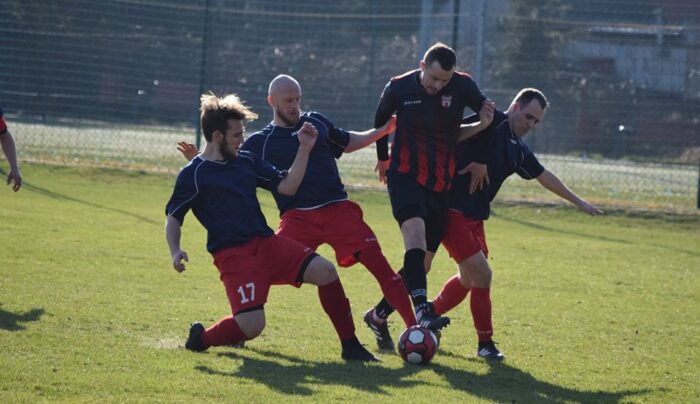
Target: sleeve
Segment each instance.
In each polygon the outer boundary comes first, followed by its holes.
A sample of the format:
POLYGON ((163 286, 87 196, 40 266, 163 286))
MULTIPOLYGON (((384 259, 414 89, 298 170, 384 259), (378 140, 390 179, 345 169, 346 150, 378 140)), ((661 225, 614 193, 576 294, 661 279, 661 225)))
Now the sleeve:
POLYGON ((253 134, 241 145, 240 150, 249 152, 257 156, 262 157, 263 136, 255 134, 253 134))
POLYGON ((257 177, 257 186, 272 192, 275 191, 280 182, 287 176, 287 170, 279 170, 270 163, 254 155, 250 155, 253 161, 255 173, 257 177))
MULTIPOLYGON (((391 89, 391 80, 385 87, 379 102, 375 113, 374 126, 376 128, 383 126, 390 118, 391 116, 396 110, 398 106, 394 95, 391 89)), ((377 156, 379 161, 384 161, 389 160, 388 140, 388 136, 385 136, 376 141, 377 156)))
POLYGON ((0 134, 5 134, 7 131, 7 126, 5 120, 4 122, 3 114, 4 116, 2 108, 0 108, 0 134))
POLYGON ((484 100, 487 98, 480 89, 474 80, 469 76, 465 75, 466 80, 464 86, 465 103, 469 108, 478 113, 484 100))
POLYGON ((523 158, 522 162, 517 169, 517 174, 522 178, 526 180, 534 179, 540 176, 544 172, 545 168, 541 164, 536 157, 527 146, 523 142, 523 147, 521 151, 523 158))
POLYGON ((315 111, 312 116, 322 122, 326 126, 328 130, 327 143, 336 159, 341 157, 349 143, 350 139, 350 133, 344 129, 336 127, 329 118, 322 114, 315 111))
POLYGON ((177 178, 172 195, 166 206, 165 212, 166 216, 171 215, 175 218, 182 224, 184 223, 184 218, 187 212, 191 209, 192 205, 196 198, 198 191, 194 177, 194 170, 188 169, 191 165, 181 171, 177 178))
MULTIPOLYGON (((473 137, 467 140, 470 150, 471 161, 486 165, 489 160, 490 152, 494 146, 493 143, 495 137, 493 133, 496 127, 495 120, 484 130, 473 137)), ((462 124, 467 124, 474 123, 479 121, 479 114, 474 114, 462 119, 462 124)))

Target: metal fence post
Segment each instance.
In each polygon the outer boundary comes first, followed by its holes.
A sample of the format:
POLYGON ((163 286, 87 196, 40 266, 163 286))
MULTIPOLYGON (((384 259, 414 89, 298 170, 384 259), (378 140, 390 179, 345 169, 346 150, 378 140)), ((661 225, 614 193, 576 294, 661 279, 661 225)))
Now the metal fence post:
MULTIPOLYGON (((210 0, 205 0, 203 16, 202 37, 200 68, 200 74, 199 93, 197 99, 199 103, 199 98, 205 90, 204 88, 205 82, 205 73, 208 39, 208 20, 210 0)), ((198 121, 199 119, 199 114, 197 114, 196 135, 196 140, 195 142, 198 149, 201 147, 201 139, 202 135, 201 130, 201 126, 198 121)))

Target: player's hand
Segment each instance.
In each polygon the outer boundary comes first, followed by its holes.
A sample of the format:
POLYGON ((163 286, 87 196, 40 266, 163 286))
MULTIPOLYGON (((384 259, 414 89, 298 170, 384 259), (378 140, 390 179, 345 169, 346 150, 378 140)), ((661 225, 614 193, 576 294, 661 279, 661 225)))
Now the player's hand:
POLYGON ((472 162, 464 168, 458 171, 458 174, 463 175, 468 173, 471 174, 471 179, 469 189, 470 194, 474 193, 477 189, 481 190, 489 184, 487 165, 478 163, 476 162, 472 162))
POLYGON ((21 188, 22 184, 22 178, 20 173, 19 170, 13 170, 11 169, 8 174, 7 179, 7 185, 9 185, 13 182, 12 188, 14 192, 16 192, 21 188))
POLYGON ((181 250, 178 250, 178 251, 174 253, 172 257, 173 267, 176 271, 180 273, 184 271, 186 269, 185 265, 182 261, 188 262, 188 257, 186 252, 181 250))
POLYGON ((178 142, 177 150, 189 161, 196 157, 199 152, 197 148, 194 144, 182 141, 178 142))
POLYGON ((386 184, 387 182, 386 172, 388 169, 390 164, 390 160, 380 161, 382 160, 378 161, 375 167, 374 171, 377 172, 379 180, 381 183, 386 184))
POLYGON ((391 133, 395 131, 396 127, 396 116, 392 115, 388 121, 383 126, 379 128, 381 136, 379 137, 382 137, 391 133))
POLYGON ((318 132, 314 125, 309 122, 305 122, 302 126, 298 133, 298 137, 300 144, 300 146, 308 151, 312 149, 316 141, 318 134, 318 132))
POLYGON ((479 112, 479 116, 481 124, 484 128, 488 127, 491 123, 493 119, 495 107, 495 102, 489 99, 483 101, 481 108, 479 112))
POLYGON ((602 210, 584 200, 583 200, 577 205, 579 209, 588 214, 592 216, 594 216, 603 215, 604 213, 602 210))

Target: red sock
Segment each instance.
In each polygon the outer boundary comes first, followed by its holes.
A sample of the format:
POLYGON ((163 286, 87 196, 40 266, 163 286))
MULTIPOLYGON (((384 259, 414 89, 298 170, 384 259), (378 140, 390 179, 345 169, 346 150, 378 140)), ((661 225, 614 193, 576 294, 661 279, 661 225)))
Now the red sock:
POLYGON ((349 301, 346 297, 340 278, 326 285, 318 287, 319 299, 324 310, 330 318, 337 333, 341 341, 352 338, 355 334, 354 324, 349 301))
POLYGON ((442 289, 438 296, 433 301, 434 310, 436 314, 441 315, 446 313, 462 302, 467 296, 469 289, 462 285, 459 279, 459 274, 453 276, 444 284, 442 289))
POLYGON ((417 324, 410 300, 408 296, 408 292, 400 275, 396 274, 378 247, 372 247, 362 251, 359 255, 360 262, 365 266, 376 279, 379 284, 384 296, 391 306, 398 311, 407 327, 409 327, 417 324))
POLYGON ((234 345, 248 339, 242 331, 232 315, 224 318, 206 330, 203 334, 202 341, 205 347, 228 345, 234 345))
POLYGON ((474 324, 478 337, 479 341, 491 341, 493 333, 492 318, 492 309, 490 297, 490 288, 472 288, 472 293, 470 303, 474 324))

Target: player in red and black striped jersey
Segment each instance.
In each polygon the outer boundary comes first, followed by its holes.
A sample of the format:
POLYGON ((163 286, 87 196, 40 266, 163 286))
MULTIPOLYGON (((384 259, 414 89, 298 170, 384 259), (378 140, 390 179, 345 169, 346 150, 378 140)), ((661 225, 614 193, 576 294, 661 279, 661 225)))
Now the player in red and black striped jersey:
POLYGON ((12 188, 15 192, 19 190, 22 184, 22 179, 17 160, 15 143, 13 138, 7 127, 6 122, 4 121, 2 108, 0 108, 0 145, 9 164, 9 172, 7 178, 7 184, 13 183, 12 188))
MULTIPOLYGON (((397 126, 392 145, 391 160, 388 153, 388 140, 385 136, 377 142, 378 163, 377 168, 381 181, 387 183, 394 217, 399 222, 405 245, 404 266, 402 272, 417 314, 419 324, 436 331, 450 323, 448 318, 436 316, 427 297, 427 286, 424 263, 426 251, 433 252, 437 250, 443 231, 447 211, 448 193, 455 170, 453 154, 460 132, 461 120, 466 106, 476 112, 495 106, 484 95, 468 74, 455 71, 456 55, 452 49, 438 42, 427 51, 418 69, 394 78, 387 84, 379 102, 375 117, 375 126, 381 126, 396 112, 397 126)), ((384 323, 391 309, 385 300, 373 309, 372 315, 378 326, 384 323)))

